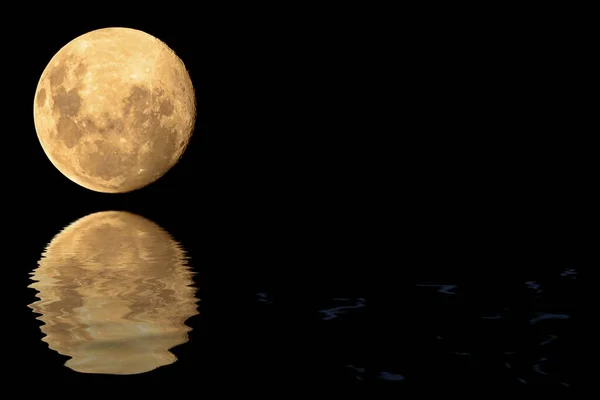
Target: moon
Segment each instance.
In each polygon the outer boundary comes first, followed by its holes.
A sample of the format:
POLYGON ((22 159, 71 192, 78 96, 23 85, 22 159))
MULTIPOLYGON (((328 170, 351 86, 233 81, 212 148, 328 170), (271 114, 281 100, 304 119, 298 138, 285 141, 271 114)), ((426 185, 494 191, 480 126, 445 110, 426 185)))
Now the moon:
POLYGON ((29 287, 37 291, 38 300, 29 305, 44 324, 40 328, 45 335, 42 340, 53 350, 70 358, 65 364, 68 368, 81 373, 124 375, 143 373, 173 363, 178 359, 168 350, 189 340, 187 334, 191 329, 184 322, 198 313, 193 280, 184 250, 167 232, 153 222, 139 215, 117 211, 107 211, 88 215, 67 226, 50 241, 30 278, 34 281, 29 287))
POLYGON ((84 188, 103 193, 124 193, 140 189, 156 181, 177 163, 185 151, 193 133, 196 117, 195 93, 190 76, 183 62, 164 42, 140 30, 116 27, 99 29, 84 34, 69 42, 54 55, 42 73, 36 89, 34 101, 34 124, 40 144, 50 161, 63 175, 84 188))

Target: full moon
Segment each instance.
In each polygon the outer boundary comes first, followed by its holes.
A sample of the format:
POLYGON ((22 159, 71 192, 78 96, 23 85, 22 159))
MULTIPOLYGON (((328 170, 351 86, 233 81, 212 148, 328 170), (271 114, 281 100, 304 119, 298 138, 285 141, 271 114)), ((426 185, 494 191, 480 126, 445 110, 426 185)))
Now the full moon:
POLYGON ((124 193, 142 188, 156 181, 176 164, 186 149, 194 129, 196 110, 195 94, 191 79, 183 62, 164 42, 142 31, 128 28, 105 28, 89 32, 74 39, 57 52, 44 70, 38 83, 34 100, 34 124, 41 146, 53 165, 70 180, 90 190, 106 193, 124 193))

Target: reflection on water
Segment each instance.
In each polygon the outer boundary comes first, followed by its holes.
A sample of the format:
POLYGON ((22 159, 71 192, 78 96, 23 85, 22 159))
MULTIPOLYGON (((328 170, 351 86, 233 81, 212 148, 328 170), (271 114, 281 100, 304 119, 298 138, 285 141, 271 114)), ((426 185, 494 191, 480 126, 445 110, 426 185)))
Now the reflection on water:
POLYGON ((186 342, 190 328, 184 324, 187 319, 198 313, 191 271, 187 265, 184 251, 168 233, 154 223, 140 216, 124 212, 110 211, 91 214, 72 223, 55 236, 46 248, 36 270, 32 274, 33 283, 30 287, 36 289, 39 300, 30 305, 44 323, 41 329, 50 348, 63 355, 71 357, 65 365, 73 370, 84 373, 127 374, 143 373, 177 361, 169 349, 186 342))
MULTIPOLYGON (((375 302, 370 299, 367 311, 367 297, 335 297, 307 292, 307 307, 313 307, 314 315, 322 320, 311 344, 321 354, 325 355, 323 365, 331 361, 333 377, 338 373, 351 381, 378 382, 387 385, 429 386, 434 381, 441 387, 458 387, 481 383, 487 387, 502 385, 517 387, 525 385, 554 385, 560 388, 575 388, 579 377, 576 371, 579 360, 574 350, 579 340, 575 310, 580 289, 577 284, 578 269, 554 267, 521 275, 497 283, 493 281, 439 281, 431 277, 425 281, 416 281, 401 287, 407 295, 392 299, 391 306, 375 298, 375 302)), ((256 292, 257 307, 261 309, 288 312, 289 298, 278 298, 276 292, 256 292)))
POLYGON ((321 319, 325 320, 329 320, 337 318, 338 316, 347 312, 350 310, 355 309, 361 308, 365 306, 365 299, 363 298, 352 299, 344 298, 333 298, 332 300, 337 304, 333 307, 320 310, 320 313, 324 315, 321 319))

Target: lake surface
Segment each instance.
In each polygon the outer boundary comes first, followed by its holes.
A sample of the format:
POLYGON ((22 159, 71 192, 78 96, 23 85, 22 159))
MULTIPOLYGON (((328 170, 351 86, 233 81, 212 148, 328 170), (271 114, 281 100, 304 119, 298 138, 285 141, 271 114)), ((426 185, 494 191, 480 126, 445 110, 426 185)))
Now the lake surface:
POLYGON ((186 256, 180 245, 158 226, 141 216, 124 212, 101 212, 89 215, 71 224, 54 237, 44 252, 37 268, 32 275, 33 284, 29 287, 36 290, 39 300, 30 305, 43 323, 41 329, 49 348, 69 358, 65 365, 74 371, 85 373, 126 375, 143 373, 176 362, 176 357, 168 350, 188 341, 186 320, 197 314, 197 300, 194 295, 192 273, 187 265, 186 256))
POLYGON ((68 220, 59 228, 58 221, 68 219, 61 215, 47 218, 48 226, 39 226, 26 258, 29 272, 21 265, 21 288, 12 288, 23 305, 13 304, 12 313, 20 324, 13 341, 21 350, 14 363, 21 363, 14 371, 36 380, 51 380, 55 382, 112 383, 166 382, 194 379, 200 385, 212 386, 218 382, 249 382, 264 386, 273 381, 349 387, 374 383, 388 388, 437 387, 446 389, 494 385, 513 388, 543 385, 572 391, 576 384, 573 352, 578 266, 560 260, 534 268, 501 268, 490 261, 488 270, 445 266, 443 261, 454 259, 447 253, 432 258, 421 247, 403 249, 404 263, 396 264, 371 252, 354 252, 352 257, 344 256, 337 241, 315 241, 303 252, 276 235, 233 241, 249 233, 244 230, 223 239, 221 230, 205 237, 193 229, 182 229, 182 222, 161 224, 136 212, 107 210, 91 212, 68 220))

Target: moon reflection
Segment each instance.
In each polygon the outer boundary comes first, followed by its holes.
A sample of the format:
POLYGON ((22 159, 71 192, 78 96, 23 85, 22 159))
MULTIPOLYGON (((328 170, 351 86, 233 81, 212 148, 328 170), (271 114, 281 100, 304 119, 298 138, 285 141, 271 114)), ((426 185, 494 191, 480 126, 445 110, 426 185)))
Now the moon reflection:
POLYGON ((69 225, 54 237, 45 250, 32 276, 33 283, 29 287, 36 289, 39 300, 29 305, 44 323, 40 328, 45 335, 43 339, 52 350, 71 358, 64 364, 73 370, 84 373, 111 374, 133 374, 142 373, 176 362, 176 357, 168 350, 189 340, 187 334, 191 329, 184 322, 198 313, 192 278, 193 274, 187 264, 184 250, 165 230, 141 216, 125 212, 108 211, 88 215, 69 225))

